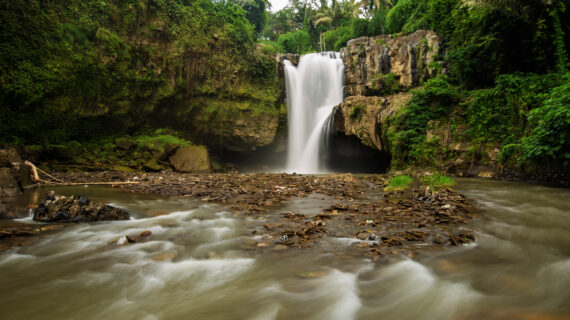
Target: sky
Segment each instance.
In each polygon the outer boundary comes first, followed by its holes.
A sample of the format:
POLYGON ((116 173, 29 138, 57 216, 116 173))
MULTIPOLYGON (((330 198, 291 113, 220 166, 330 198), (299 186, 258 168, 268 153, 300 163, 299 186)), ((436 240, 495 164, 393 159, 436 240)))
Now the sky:
POLYGON ((272 7, 271 11, 274 12, 275 12, 281 9, 287 5, 288 1, 289 0, 270 0, 272 7))

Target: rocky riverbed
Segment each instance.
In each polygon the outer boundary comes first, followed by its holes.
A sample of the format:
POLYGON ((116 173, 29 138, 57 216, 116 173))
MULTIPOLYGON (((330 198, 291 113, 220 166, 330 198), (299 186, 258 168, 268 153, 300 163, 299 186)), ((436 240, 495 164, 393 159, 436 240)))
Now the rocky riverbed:
POLYGON ((351 242, 355 248, 354 253, 375 258, 393 254, 413 256, 420 250, 436 249, 468 243, 474 240, 474 235, 465 225, 475 216, 473 207, 466 197, 449 188, 431 190, 421 186, 405 191, 381 192, 388 179, 384 176, 356 177, 350 174, 321 176, 261 173, 249 174, 183 174, 171 172, 153 173, 130 173, 100 172, 96 173, 58 173, 57 177, 65 181, 76 183, 105 182, 133 182, 137 183, 116 186, 136 192, 195 198, 205 202, 218 203, 230 209, 237 215, 245 216, 260 221, 258 227, 252 231, 251 239, 243 244, 245 248, 255 250, 276 250, 299 249, 316 246, 324 236, 332 237, 351 242), (310 214, 299 209, 295 212, 285 211, 278 214, 268 214, 279 210, 280 204, 292 199, 306 197, 310 195, 321 196, 326 204, 319 214, 310 214))

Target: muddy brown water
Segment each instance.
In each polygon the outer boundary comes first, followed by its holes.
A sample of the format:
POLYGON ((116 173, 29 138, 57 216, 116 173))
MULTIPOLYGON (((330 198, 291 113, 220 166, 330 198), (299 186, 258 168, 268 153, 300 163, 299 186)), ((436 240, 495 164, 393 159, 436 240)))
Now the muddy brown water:
MULTIPOLYGON (((324 238, 318 247, 302 250, 248 250, 245 245, 259 221, 238 216, 219 206, 185 198, 172 198, 131 193, 104 187, 59 188, 59 194, 85 194, 97 202, 111 202, 130 211, 135 220, 75 225, 39 238, 31 244, 0 254, 0 310, 2 319, 570 319, 570 190, 551 188, 529 184, 461 179, 456 189, 472 198, 480 210, 480 218, 469 225, 476 233, 476 244, 430 253, 414 258, 392 257, 379 263, 345 254, 354 250, 355 239, 324 238), (145 230, 153 231, 149 241, 123 246, 112 244, 123 235, 136 235, 145 230)), ((326 196, 314 195, 308 198, 298 198, 267 211, 267 218, 289 211, 314 214, 331 204, 326 196)), ((43 194, 28 193, 21 204, 43 198, 43 194)), ((22 217, 21 222, 34 223, 30 218, 22 217)))

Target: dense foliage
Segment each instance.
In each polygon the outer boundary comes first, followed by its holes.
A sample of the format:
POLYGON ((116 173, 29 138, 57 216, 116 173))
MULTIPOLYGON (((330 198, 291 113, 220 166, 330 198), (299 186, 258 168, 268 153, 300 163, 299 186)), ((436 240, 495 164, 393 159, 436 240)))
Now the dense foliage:
POLYGON ((430 120, 435 120, 449 115, 453 107, 459 100, 459 92, 443 78, 439 77, 427 81, 422 89, 415 91, 413 96, 410 102, 394 120, 393 126, 387 134, 390 141, 390 150, 393 156, 393 165, 397 167, 407 164, 422 166, 432 166, 436 164, 439 159, 437 155, 438 149, 434 142, 426 140, 426 128, 430 120))
MULTIPOLYGON (((472 147, 474 159, 487 147, 500 148, 498 161, 515 165, 535 165, 545 162, 568 169, 570 164, 570 84, 568 48, 570 40, 570 0, 318 0, 291 0, 283 10, 271 13, 268 0, 69 0, 65 1, 11 0, 0 3, 0 143, 56 145, 75 144, 72 140, 107 139, 112 135, 137 134, 167 127, 191 137, 189 122, 198 121, 197 127, 218 127, 220 132, 230 119, 261 115, 278 116, 282 95, 275 58, 277 52, 306 53, 316 51, 340 50, 350 39, 366 36, 407 33, 422 29, 434 30, 444 39, 443 76, 424 82, 422 88, 413 90, 411 100, 391 121, 385 132, 395 166, 435 166, 453 158, 454 152, 430 133, 446 125, 455 139, 472 147)), ((378 94, 388 95, 403 90, 393 73, 383 76, 387 86, 378 94)), ((361 110, 355 107, 350 117, 361 118, 361 110)))
MULTIPOLYGON (((158 126, 170 125, 191 115, 188 101, 197 96, 213 96, 228 99, 251 99, 253 105, 268 109, 275 108, 278 92, 275 88, 276 76, 273 53, 255 44, 255 30, 262 27, 263 21, 253 26, 247 19, 259 19, 259 8, 252 8, 250 0, 243 3, 248 11, 232 1, 191 0, 75 1, 56 2, 13 0, 0 3, 0 35, 2 42, 0 53, 0 143, 62 143, 71 139, 85 139, 100 135, 133 131, 160 119, 158 126)), ((265 17, 265 6, 260 14, 265 17)))
POLYGON ((476 88, 492 86, 497 76, 508 73, 523 72, 543 73, 553 70, 563 72, 567 69, 568 55, 565 46, 570 38, 570 10, 565 10, 570 4, 569 0, 556 1, 514 0, 480 0, 476 1, 442 0, 357 1, 353 0, 323 1, 309 1, 291 0, 288 7, 274 14, 269 14, 268 23, 263 33, 265 38, 276 41, 280 37, 287 37, 287 47, 281 47, 282 51, 297 53, 324 50, 340 50, 351 38, 415 31, 421 29, 434 30, 447 40, 447 59, 450 63, 450 81, 468 88, 476 88), (289 34, 302 29, 309 37, 311 46, 307 50, 307 37, 298 38, 299 44, 289 34))

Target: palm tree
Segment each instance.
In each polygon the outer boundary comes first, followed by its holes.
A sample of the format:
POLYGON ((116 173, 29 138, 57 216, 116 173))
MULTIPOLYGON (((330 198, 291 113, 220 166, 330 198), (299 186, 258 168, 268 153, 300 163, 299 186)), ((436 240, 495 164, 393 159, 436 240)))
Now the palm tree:
POLYGON ((339 27, 338 26, 340 21, 344 19, 349 19, 353 17, 357 17, 360 13, 361 2, 357 0, 346 0, 339 2, 333 0, 333 4, 329 7, 321 7, 315 17, 314 26, 316 27, 322 24, 325 24, 335 28, 339 27))

